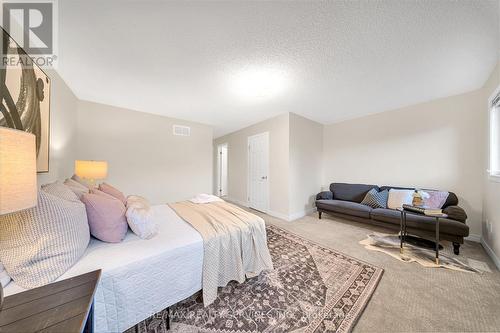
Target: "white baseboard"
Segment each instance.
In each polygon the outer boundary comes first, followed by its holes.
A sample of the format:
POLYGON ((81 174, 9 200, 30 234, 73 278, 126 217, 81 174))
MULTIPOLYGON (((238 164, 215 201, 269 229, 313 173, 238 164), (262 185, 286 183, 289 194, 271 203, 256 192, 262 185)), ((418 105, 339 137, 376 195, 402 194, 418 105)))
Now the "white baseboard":
POLYGON ((464 239, 470 241, 480 243, 482 239, 482 236, 480 235, 474 234, 470 234, 469 236, 464 239))
MULTIPOLYGON (((287 221, 293 221, 315 212, 317 210, 315 206, 313 208, 292 214, 289 215, 282 213, 269 210, 267 212, 268 215, 287 221)), ((249 206, 248 202, 243 201, 236 199, 228 197, 225 198, 225 200, 232 203, 245 207, 249 207, 249 206)))
POLYGON ((267 212, 267 214, 280 219, 290 222, 299 219, 316 211, 315 207, 307 210, 287 215, 286 214, 270 211, 267 212))
POLYGON ((268 215, 287 221, 289 221, 289 216, 285 214, 268 210, 267 213, 268 215))
POLYGON ((499 270, 500 270, 500 259, 486 242, 482 237, 480 241, 480 242, 483 247, 494 263, 499 270))
POLYGON ((289 215, 289 221, 293 221, 301 218, 317 211, 316 207, 313 207, 306 210, 292 214, 289 215))

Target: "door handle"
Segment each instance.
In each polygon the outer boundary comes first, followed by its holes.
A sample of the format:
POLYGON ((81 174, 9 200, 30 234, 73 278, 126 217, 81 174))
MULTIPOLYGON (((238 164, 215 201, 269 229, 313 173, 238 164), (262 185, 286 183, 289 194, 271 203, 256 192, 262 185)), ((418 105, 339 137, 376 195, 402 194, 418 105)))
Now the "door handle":
POLYGON ((263 180, 267 180, 267 176, 262 176, 261 179, 263 180))

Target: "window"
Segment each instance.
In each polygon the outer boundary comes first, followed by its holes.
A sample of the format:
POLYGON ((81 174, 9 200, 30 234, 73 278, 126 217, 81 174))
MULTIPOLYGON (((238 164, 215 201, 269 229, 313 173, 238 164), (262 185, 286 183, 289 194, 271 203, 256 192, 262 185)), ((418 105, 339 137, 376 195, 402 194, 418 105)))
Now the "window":
POLYGON ((490 116, 490 151, 489 156, 490 154, 489 172, 490 178, 500 181, 500 86, 489 100, 490 116))

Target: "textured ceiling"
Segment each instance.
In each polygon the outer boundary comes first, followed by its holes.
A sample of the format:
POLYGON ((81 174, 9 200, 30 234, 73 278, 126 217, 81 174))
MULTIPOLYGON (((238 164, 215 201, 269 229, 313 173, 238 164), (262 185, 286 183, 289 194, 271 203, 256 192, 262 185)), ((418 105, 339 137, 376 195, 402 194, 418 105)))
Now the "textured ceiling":
MULTIPOLYGON (((370 114, 477 89, 484 83, 497 61, 499 36, 497 1, 400 1, 260 2, 226 1, 220 2, 124 1, 79 1, 59 0, 59 72, 79 98, 141 111, 205 123, 213 125, 218 136, 285 112, 293 112, 322 123, 329 123, 370 114), (242 95, 239 77, 244 73, 252 70, 276 73, 279 87, 272 94, 262 96, 242 95)), ((266 75, 257 75, 255 80, 266 79, 266 75)))

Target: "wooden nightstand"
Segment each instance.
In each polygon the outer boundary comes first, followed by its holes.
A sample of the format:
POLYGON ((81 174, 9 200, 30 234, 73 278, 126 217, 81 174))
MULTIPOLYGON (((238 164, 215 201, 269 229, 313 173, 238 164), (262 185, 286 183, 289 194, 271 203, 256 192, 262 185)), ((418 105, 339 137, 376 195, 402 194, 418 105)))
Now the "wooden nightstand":
POLYGON ((50 284, 6 297, 0 315, 0 332, 62 332, 66 333, 81 332, 93 332, 94 325, 93 320, 93 302, 95 291, 101 275, 101 269, 92 272, 50 284))

